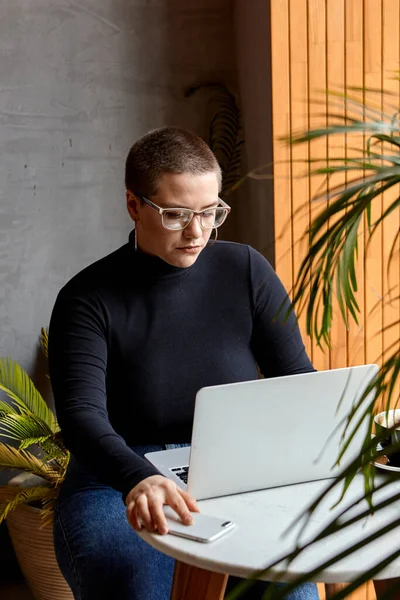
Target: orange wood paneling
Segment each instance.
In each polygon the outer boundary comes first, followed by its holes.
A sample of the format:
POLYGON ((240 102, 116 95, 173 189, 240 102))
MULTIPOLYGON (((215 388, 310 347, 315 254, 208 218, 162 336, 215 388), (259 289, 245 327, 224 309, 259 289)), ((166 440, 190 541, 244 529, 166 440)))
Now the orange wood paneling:
MULTIPOLYGON (((327 57, 326 61, 327 81, 327 90, 333 90, 346 87, 345 68, 345 0, 327 0, 326 23, 326 35, 327 57)), ((347 365, 347 331, 340 310, 338 302, 334 299, 332 310, 333 316, 331 332, 331 340, 332 348, 330 354, 330 367, 343 367, 347 365)), ((328 144, 327 149, 328 159, 342 158, 345 154, 345 135, 338 135, 333 143, 328 144)), ((335 115, 344 116, 344 107, 339 104, 335 98, 328 96, 327 101, 328 115, 335 115)), ((337 121, 335 117, 328 116, 328 125, 337 121)), ((333 176, 330 181, 332 186, 340 182, 333 176)))
MULTIPOLYGON (((327 57, 326 34, 327 5, 326 0, 309 0, 308 7, 308 79, 309 85, 308 96, 309 100, 308 107, 308 124, 309 128, 327 125, 327 119, 320 116, 327 107, 323 105, 318 112, 311 109, 315 90, 325 90, 327 86, 327 57)), ((309 198, 313 198, 324 185, 325 175, 308 177, 309 187, 309 193, 306 201, 310 208, 310 220, 314 219, 321 210, 327 206, 325 201, 311 202, 309 198)), ((310 357, 318 370, 330 369, 329 354, 315 344, 311 344, 312 350, 310 357)), ((319 139, 309 144, 309 155, 312 160, 318 159, 322 156, 326 156, 327 145, 325 139, 319 139)))
MULTIPOLYGON (((383 355, 386 359, 392 354, 394 346, 399 344, 400 337, 400 323, 399 325, 400 306, 398 285, 400 280, 400 261, 395 262, 394 267, 387 273, 388 260, 396 235, 400 229, 400 211, 398 211, 385 220, 382 227, 382 288, 384 301, 382 317, 383 321, 383 332, 382 339, 383 355)), ((383 106, 385 110, 385 103, 400 106, 400 85, 399 80, 390 75, 399 70, 399 58, 400 36, 399 26, 400 20, 400 2, 382 2, 382 78, 384 86, 393 96, 389 96, 383 106)), ((400 188, 387 191, 383 197, 383 210, 400 194, 400 188)), ((395 397, 400 397, 400 382, 396 382, 395 397)), ((399 242, 395 246, 398 258, 400 250, 399 242)))
MULTIPOLYGON (((364 255, 365 289, 365 340, 366 362, 374 362, 382 353, 383 347, 382 343, 383 339, 383 310, 382 297, 383 293, 382 270, 382 230, 380 229, 371 239, 368 251, 364 255)), ((382 0, 364 0, 364 84, 366 88, 379 88, 382 84, 382 0)), ((380 96, 371 92, 365 92, 365 101, 380 110, 381 106, 381 100, 380 96)), ((371 204, 372 223, 382 214, 382 199, 380 198, 371 204)))
MULTIPOLYGON (((392 104, 388 114, 394 114, 400 105, 400 87, 398 79, 391 79, 393 72, 399 70, 400 54, 400 0, 271 0, 272 91, 274 144, 275 266, 288 291, 292 289, 297 271, 305 252, 304 235, 309 222, 326 203, 311 201, 317 192, 329 188, 323 177, 310 177, 306 166, 298 161, 319 158, 323 159, 355 155, 354 145, 360 146, 362 140, 349 135, 314 142, 291 149, 279 140, 283 136, 330 122, 331 117, 323 114, 344 110, 330 98, 319 108, 314 104, 318 90, 341 88, 370 103, 380 112, 385 110, 387 102, 392 104), (372 92, 349 92, 352 86, 368 88, 384 88, 395 94, 389 98, 372 92)), ((388 277, 387 268, 388 257, 400 225, 400 209, 389 217, 367 247, 365 222, 360 230, 357 270, 358 290, 356 295, 360 310, 359 325, 350 320, 350 327, 346 331, 336 301, 333 307, 334 318, 331 339, 332 349, 323 353, 310 338, 306 340, 306 345, 315 366, 319 369, 374 362, 380 363, 400 337, 400 326, 389 326, 399 319, 400 305, 398 298, 400 278, 400 259, 395 263, 388 277)), ((377 219, 400 190, 391 190, 373 204, 372 220, 377 219)), ((375 598, 373 587, 370 583, 351 597, 358 600, 371 600, 375 598)), ((300 318, 300 326, 306 339, 304 317, 300 318)), ((334 178, 328 185, 339 183, 334 178)), ((397 243, 397 258, 400 249, 397 243)))
MULTIPOLYGON (((287 135, 290 130, 290 89, 289 85, 290 73, 289 16, 289 7, 287 1, 277 2, 271 14, 271 31, 280 32, 275 38, 272 50, 275 84, 273 83, 274 92, 272 96, 272 103, 274 136, 278 139, 282 136, 287 135)), ((281 215, 279 222, 275 226, 275 235, 279 250, 279 259, 281 267, 281 279, 287 290, 292 285, 293 275, 292 246, 292 239, 291 228, 282 226, 291 223, 292 212, 291 175, 291 166, 290 162, 291 152, 290 148, 283 144, 277 144, 274 153, 274 207, 281 215)))
MULTIPOLYGON (((364 86, 364 55, 363 32, 363 0, 347 0, 345 17, 346 25, 346 56, 345 60, 346 78, 346 87, 349 94, 354 87, 360 88, 364 86)), ((366 362, 364 316, 365 312, 364 281, 364 226, 360 229, 359 242, 359 258, 357 268, 357 278, 359 289, 355 294, 361 313, 359 326, 352 322, 348 334, 348 365, 364 364, 366 362)), ((359 137, 347 135, 346 144, 346 155, 350 157, 360 155, 353 148, 360 146, 359 137)), ((354 94, 356 98, 363 99, 361 94, 354 94)), ((356 173, 351 178, 355 178, 360 174, 356 173)))
MULTIPOLYGON (((307 110, 308 96, 308 47, 307 14, 307 0, 298 0, 289 4, 290 65, 290 122, 292 131, 305 130, 308 126, 307 110)), ((308 148, 302 148, 294 145, 291 149, 292 168, 291 179, 291 188, 292 208, 305 206, 305 210, 301 210, 291 222, 292 242, 293 246, 292 261, 293 276, 297 273, 301 262, 301 247, 298 247, 304 231, 308 228, 309 222, 308 198, 309 194, 308 182, 304 175, 305 166, 300 160, 308 156, 308 148)), ((306 338, 304 342, 308 353, 311 354, 311 340, 306 338)), ((300 327, 305 328, 305 316, 299 315, 300 327)))

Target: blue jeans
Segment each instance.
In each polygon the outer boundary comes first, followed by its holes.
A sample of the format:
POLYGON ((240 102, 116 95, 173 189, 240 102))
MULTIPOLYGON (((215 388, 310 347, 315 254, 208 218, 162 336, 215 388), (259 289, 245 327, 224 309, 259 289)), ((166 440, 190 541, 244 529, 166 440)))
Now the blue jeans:
MULTIPOLYGON (((55 510, 54 525, 54 536, 56 556, 61 570, 72 590, 75 600, 169 600, 174 568, 174 560, 154 549, 140 538, 127 521, 121 493, 102 483, 72 458, 66 478, 62 485, 55 510)), ((318 600, 319 596, 315 584, 304 584, 288 596, 287 600, 318 600)), ((257 582, 242 599, 260 600, 269 583, 257 582)), ((160 446, 134 447, 134 451, 143 456, 146 452, 164 449, 160 446)), ((228 590, 232 589, 240 579, 229 577, 228 590)))

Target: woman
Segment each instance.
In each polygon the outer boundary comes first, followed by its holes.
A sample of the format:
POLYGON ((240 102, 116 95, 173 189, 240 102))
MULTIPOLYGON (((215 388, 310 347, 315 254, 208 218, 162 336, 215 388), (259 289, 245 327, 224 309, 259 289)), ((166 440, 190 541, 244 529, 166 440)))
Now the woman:
MULTIPOLYGON (((52 314, 49 337, 50 372, 59 422, 72 458, 55 512, 55 543, 58 562, 77 599, 162 600, 169 599, 174 561, 151 548, 135 533, 143 528, 164 535, 168 529, 161 506, 168 503, 188 525, 197 509, 195 499, 158 473, 143 457, 146 451, 190 443, 195 394, 202 386, 257 379, 257 364, 265 377, 312 371, 312 366, 306 354, 294 318, 287 323, 274 319, 287 293, 265 258, 247 246, 225 242, 209 242, 211 233, 224 222, 230 208, 217 197, 221 187, 221 172, 215 157, 206 144, 194 134, 178 128, 163 128, 150 132, 133 145, 126 162, 126 195, 128 212, 136 226, 126 245, 80 272, 60 292, 52 314)), ((292 598, 317 598, 315 585, 301 586, 292 598)), ((259 583, 259 598, 267 584, 259 583)))

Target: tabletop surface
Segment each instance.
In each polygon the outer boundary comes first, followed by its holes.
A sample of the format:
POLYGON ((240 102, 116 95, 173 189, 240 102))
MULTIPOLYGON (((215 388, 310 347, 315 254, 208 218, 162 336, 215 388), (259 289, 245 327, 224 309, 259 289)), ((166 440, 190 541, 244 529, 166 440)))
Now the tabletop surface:
MULTIPOLYGON (((201 501, 198 506, 203 513, 229 519, 236 523, 235 529, 213 542, 206 544, 170 535, 162 536, 145 532, 140 534, 149 544, 175 559, 204 569, 248 578, 294 548, 300 529, 298 517, 320 493, 328 487, 332 480, 323 480, 201 501)), ((283 581, 289 581, 342 551, 352 543, 362 540, 400 517, 400 501, 396 501, 389 506, 308 548, 288 566, 282 561, 259 578, 270 580, 274 578, 283 581)), ((330 583, 351 581, 391 553, 399 549, 398 532, 392 528, 390 532, 335 564, 324 569, 322 573, 310 579, 330 583)), ((352 516, 368 507, 364 497, 364 479, 357 474, 340 506, 332 508, 340 495, 343 486, 332 489, 309 521, 301 539, 303 541, 310 539, 326 524, 357 499, 361 499, 357 506, 351 509, 352 516)), ((376 494, 375 502, 400 493, 400 477, 391 479, 391 484, 376 494)), ((383 570, 375 579, 384 579, 400 576, 400 557, 383 570)), ((386 475, 376 475, 376 485, 388 480, 386 475)))

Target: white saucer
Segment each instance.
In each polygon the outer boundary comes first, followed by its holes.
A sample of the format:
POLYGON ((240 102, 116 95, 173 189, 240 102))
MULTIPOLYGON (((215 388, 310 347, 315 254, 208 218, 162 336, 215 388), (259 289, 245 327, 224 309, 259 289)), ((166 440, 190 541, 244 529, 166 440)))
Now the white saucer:
POLYGON ((388 465, 385 465, 377 462, 373 462, 374 466, 380 469, 393 472, 400 473, 400 467, 396 467, 388 465))
MULTIPOLYGON (((400 473, 400 467, 398 467, 387 465, 377 462, 374 461, 372 464, 377 468, 383 470, 399 473, 400 473)), ((377 442, 377 449, 381 451, 382 447, 379 442, 378 444, 377 442)), ((371 437, 372 439, 376 436, 372 433, 371 437)))

